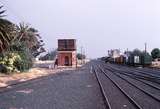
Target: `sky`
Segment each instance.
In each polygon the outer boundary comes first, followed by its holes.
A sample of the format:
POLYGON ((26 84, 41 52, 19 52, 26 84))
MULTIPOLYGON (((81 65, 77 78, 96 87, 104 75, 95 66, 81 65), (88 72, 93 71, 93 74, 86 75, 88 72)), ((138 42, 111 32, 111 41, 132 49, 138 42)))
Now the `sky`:
POLYGON ((112 49, 119 49, 123 51, 127 49, 132 50, 138 48, 144 51, 144 43, 147 43, 147 50, 150 51, 156 47, 160 48, 160 0, 0 0, 0 3, 4 5, 4 9, 6 9, 7 19, 17 24, 23 22, 30 24, 34 28, 38 29, 45 43, 45 47, 48 51, 57 47, 57 39, 66 38, 72 38, 77 39, 77 45, 78 51, 82 46, 88 58, 94 58, 103 56, 107 55, 107 50, 112 49))

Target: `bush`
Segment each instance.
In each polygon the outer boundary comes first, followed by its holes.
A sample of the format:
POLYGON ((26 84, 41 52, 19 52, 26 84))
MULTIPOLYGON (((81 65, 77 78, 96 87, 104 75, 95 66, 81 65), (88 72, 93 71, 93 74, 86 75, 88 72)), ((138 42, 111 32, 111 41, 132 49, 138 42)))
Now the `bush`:
POLYGON ((0 72, 4 73, 8 73, 9 74, 13 72, 17 72, 29 70, 30 67, 31 69, 32 65, 32 59, 29 57, 27 52, 25 51, 23 52, 7 52, 3 54, 4 55, 0 57, 0 66, 1 64, 0 68, 0 72))
POLYGON ((17 53, 6 52, 0 59, 1 69, 2 67, 1 71, 2 73, 6 73, 17 72, 18 70, 14 64, 17 62, 20 62, 21 60, 21 58, 19 54, 17 53))
POLYGON ((5 52, 6 53, 1 54, 0 59, 0 72, 4 73, 8 73, 9 74, 13 72, 22 72, 28 70, 32 67, 32 56, 28 48, 26 48, 25 44, 16 44, 16 47, 15 44, 11 46, 9 51, 5 52))
POLYGON ((23 42, 17 42, 15 41, 10 47, 10 52, 14 52, 18 53, 18 54, 21 58, 21 60, 20 61, 16 61, 14 64, 14 65, 18 70, 22 72, 28 70, 32 67, 32 62, 33 64, 32 60, 32 56, 33 57, 29 49, 27 48, 25 43, 23 42))
POLYGON ((20 58, 21 56, 21 61, 16 62, 15 65, 19 71, 25 71, 30 69, 33 65, 33 63, 31 55, 25 51, 26 52, 19 52, 20 58))

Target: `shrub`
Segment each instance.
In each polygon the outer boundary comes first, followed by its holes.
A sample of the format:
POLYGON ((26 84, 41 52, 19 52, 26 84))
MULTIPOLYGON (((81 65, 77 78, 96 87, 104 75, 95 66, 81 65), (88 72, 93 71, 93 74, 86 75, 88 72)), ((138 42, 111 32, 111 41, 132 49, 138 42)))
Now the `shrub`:
POLYGON ((24 42, 20 42, 16 41, 15 42, 11 44, 10 48, 10 52, 14 52, 18 53, 18 54, 21 58, 21 60, 15 62, 14 65, 18 70, 22 72, 28 70, 32 67, 32 62, 33 64, 32 60, 32 56, 33 57, 29 49, 27 48, 25 43, 24 42))
POLYGON ((1 64, 0 68, 0 72, 9 74, 13 72, 17 72, 29 70, 32 66, 32 60, 31 58, 26 51, 22 51, 24 52, 8 52, 4 53, 4 55, 0 57, 0 66, 1 64))
POLYGON ((3 73, 9 74, 13 72, 20 72, 20 71, 22 72, 28 70, 32 67, 32 58, 29 56, 28 56, 26 52, 7 52, 9 53, 4 53, 4 55, 2 56, 0 56, 0 72, 3 73))
POLYGON ((3 56, 1 56, 0 60, 1 68, 1 72, 4 73, 18 72, 18 70, 14 64, 17 62, 20 62, 21 60, 21 58, 19 54, 17 53, 6 52, 6 54, 5 52, 3 56))
POLYGON ((25 51, 23 52, 19 52, 20 58, 21 56, 21 61, 17 61, 15 64, 15 65, 19 71, 24 71, 28 70, 32 67, 33 63, 32 60, 32 56, 30 55, 31 54, 25 51))

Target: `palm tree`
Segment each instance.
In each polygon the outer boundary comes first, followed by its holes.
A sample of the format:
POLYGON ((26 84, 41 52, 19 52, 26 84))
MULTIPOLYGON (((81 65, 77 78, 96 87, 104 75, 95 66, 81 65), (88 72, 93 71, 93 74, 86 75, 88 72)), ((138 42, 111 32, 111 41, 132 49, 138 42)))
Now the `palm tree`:
POLYGON ((27 47, 30 51, 34 57, 35 57, 41 53, 45 51, 43 47, 44 43, 43 45, 43 40, 41 40, 41 38, 38 32, 38 30, 35 30, 37 29, 31 27, 28 25, 24 23, 20 23, 18 27, 18 32, 19 34, 17 38, 19 42, 21 42, 25 43, 27 47))
POLYGON ((5 16, 3 15, 5 12, 5 10, 2 10, 3 6, 0 6, 0 53, 7 49, 8 45, 9 46, 11 39, 12 41, 12 36, 10 35, 14 32, 12 31, 14 27, 13 24, 14 26, 14 24, 7 20, 3 18, 5 16))
POLYGON ((25 39, 25 36, 26 38, 28 33, 29 27, 30 26, 24 23, 20 23, 18 27, 17 25, 18 34, 19 33, 18 37, 18 41, 20 41, 24 39, 25 39))
POLYGON ((1 10, 3 7, 4 6, 0 6, 0 14, 0 18, 4 17, 6 15, 2 15, 4 14, 6 10, 1 10))
POLYGON ((30 49, 38 42, 37 37, 38 36, 40 35, 36 33, 38 32, 36 29, 32 28, 27 24, 23 23, 20 23, 18 27, 17 26, 18 34, 19 34, 17 38, 19 42, 22 42, 26 44, 26 46, 30 49))

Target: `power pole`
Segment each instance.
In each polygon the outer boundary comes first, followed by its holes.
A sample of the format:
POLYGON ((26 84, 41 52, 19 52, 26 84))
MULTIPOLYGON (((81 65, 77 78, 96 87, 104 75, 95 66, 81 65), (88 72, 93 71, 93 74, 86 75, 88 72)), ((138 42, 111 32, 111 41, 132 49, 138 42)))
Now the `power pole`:
POLYGON ((145 43, 145 55, 147 52, 147 43, 145 43))
POLYGON ((83 53, 84 55, 84 62, 83 63, 85 64, 86 57, 85 50, 85 48, 83 52, 85 53, 83 53))
POLYGON ((81 64, 83 64, 83 53, 82 55, 83 51, 83 46, 81 46, 81 64))

